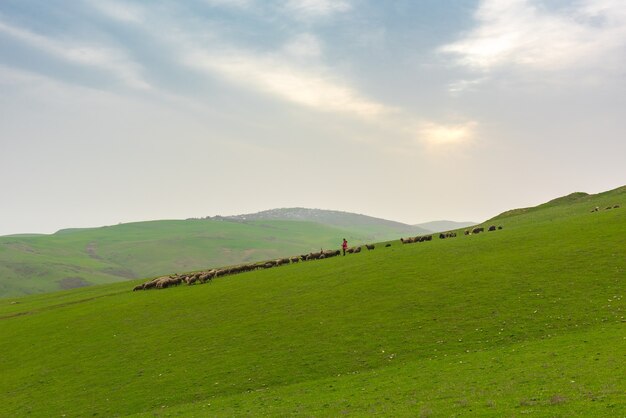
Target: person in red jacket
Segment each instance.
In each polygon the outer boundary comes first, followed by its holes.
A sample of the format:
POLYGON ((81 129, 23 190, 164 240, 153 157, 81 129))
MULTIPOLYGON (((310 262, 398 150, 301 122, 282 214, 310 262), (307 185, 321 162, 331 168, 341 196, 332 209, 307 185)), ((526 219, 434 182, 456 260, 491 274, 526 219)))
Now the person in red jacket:
POLYGON ((346 250, 348 248, 348 244, 346 239, 344 237, 343 239, 342 248, 343 252, 343 256, 345 256, 346 250))

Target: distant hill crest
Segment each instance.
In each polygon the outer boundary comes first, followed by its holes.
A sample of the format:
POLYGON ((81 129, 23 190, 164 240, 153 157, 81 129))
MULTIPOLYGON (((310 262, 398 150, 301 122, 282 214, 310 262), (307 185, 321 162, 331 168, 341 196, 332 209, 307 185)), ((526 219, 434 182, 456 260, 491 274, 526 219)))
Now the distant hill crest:
POLYGON ((292 208, 279 208, 262 211, 255 213, 218 217, 224 219, 242 221, 273 220, 282 220, 299 221, 316 222, 340 227, 357 226, 372 226, 376 225, 401 230, 412 230, 413 226, 403 223, 370 216, 342 211, 297 207, 292 208))

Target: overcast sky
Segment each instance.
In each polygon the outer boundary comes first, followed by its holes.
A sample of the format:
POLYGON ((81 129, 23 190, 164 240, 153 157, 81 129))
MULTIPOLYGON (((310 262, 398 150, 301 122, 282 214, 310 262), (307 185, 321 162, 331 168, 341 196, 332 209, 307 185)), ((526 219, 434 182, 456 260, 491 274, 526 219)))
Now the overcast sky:
POLYGON ((626 185, 626 2, 620 0, 245 0, 134 1, 80 0, 1 0, 0 5, 0 235, 24 232, 53 232, 61 228, 97 226, 131 221, 225 215, 296 206, 349 211, 410 223, 442 219, 482 221, 507 209, 534 205, 577 190, 595 193, 626 185))

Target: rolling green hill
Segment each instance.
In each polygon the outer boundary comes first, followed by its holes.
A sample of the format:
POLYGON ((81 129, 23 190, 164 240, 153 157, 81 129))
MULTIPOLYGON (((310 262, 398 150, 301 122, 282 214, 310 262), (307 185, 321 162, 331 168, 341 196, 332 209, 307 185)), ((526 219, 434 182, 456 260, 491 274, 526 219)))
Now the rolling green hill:
POLYGON ((560 201, 523 211, 506 213, 485 224, 503 225, 503 230, 405 245, 395 240, 389 248, 379 245, 374 251, 217 278, 210 284, 131 292, 132 283, 118 283, 0 301, 0 416, 313 416, 543 416, 620 417, 626 415, 626 302, 626 186, 603 194, 560 201), (621 208, 605 210, 617 203, 621 208))
MULTIPOLYGON (((217 219, 157 221, 132 223, 98 228, 62 230, 52 235, 0 237, 0 298, 123 281, 130 279, 199 269, 216 264, 234 264, 314 251, 320 248, 338 248, 343 237, 356 244, 376 240, 396 238, 411 232, 422 232, 403 224, 339 212, 333 216, 318 216, 317 222, 293 220, 259 219, 217 219)), ((317 211, 316 214, 328 215, 332 211, 317 211)))

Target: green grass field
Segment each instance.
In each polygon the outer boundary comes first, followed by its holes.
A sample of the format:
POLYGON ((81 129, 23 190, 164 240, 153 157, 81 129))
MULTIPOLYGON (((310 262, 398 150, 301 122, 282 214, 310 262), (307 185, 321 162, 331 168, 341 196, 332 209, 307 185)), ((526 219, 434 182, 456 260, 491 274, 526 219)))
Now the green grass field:
POLYGON ((99 228, 64 230, 52 235, 32 236, 12 236, 0 237, 0 298, 47 292, 96 284, 114 283, 135 278, 154 276, 201 269, 215 264, 236 264, 319 250, 320 247, 338 248, 344 236, 352 243, 362 243, 378 237, 394 237, 398 234, 384 225, 376 224, 342 228, 317 223, 292 221, 263 221, 235 222, 211 220, 173 220, 131 223, 99 228))
POLYGON ((135 281, 18 298, 0 300, 0 416, 143 416, 370 416, 588 416, 626 417, 626 283, 626 187, 598 195, 564 198, 536 208, 513 211, 485 224, 503 225, 504 230, 423 243, 380 245, 373 251, 215 279, 211 284, 136 292, 130 291, 135 281), (607 205, 622 204, 620 209, 603 210, 607 205))

